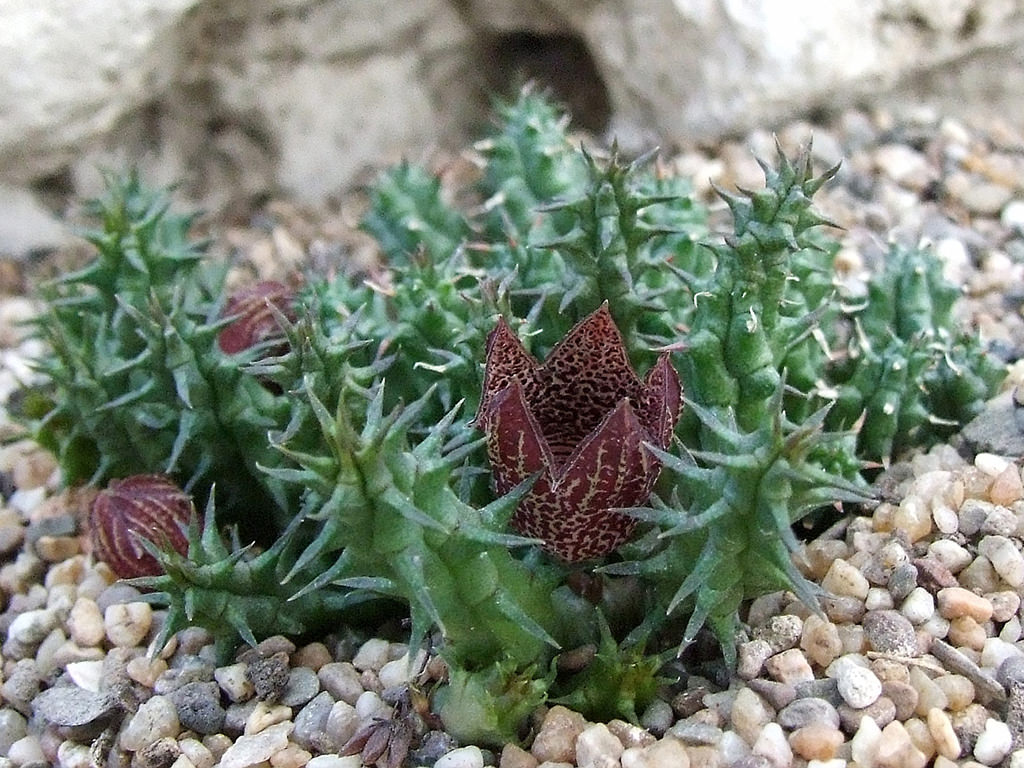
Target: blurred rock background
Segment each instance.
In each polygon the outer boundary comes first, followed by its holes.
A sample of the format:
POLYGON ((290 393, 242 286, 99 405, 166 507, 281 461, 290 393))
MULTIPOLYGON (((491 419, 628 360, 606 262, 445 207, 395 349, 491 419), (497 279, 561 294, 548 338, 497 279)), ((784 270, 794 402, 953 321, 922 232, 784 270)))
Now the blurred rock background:
POLYGON ((629 151, 715 140, 799 118, 824 119, 854 105, 903 111, 928 108, 966 121, 1024 122, 1024 2, 1014 0, 391 0, 8 0, 0 5, 0 256, 17 259, 50 248, 66 235, 58 220, 70 200, 95 194, 101 185, 99 169, 138 165, 151 183, 181 182, 180 194, 212 211, 242 213, 274 194, 318 205, 365 177, 368 170, 404 157, 425 161, 439 151, 457 149, 485 128, 492 96, 508 96, 530 78, 549 88, 569 107, 580 126, 618 141, 629 151))

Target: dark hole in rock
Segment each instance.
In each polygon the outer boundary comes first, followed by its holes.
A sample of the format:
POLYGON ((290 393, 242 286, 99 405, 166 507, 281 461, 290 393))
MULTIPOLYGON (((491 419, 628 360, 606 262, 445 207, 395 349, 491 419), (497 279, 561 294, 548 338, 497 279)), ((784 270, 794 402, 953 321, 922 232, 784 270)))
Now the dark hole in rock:
POLYGON ((610 119, 611 107, 606 85, 584 41, 578 36, 567 34, 540 34, 525 32, 489 36, 483 44, 483 54, 487 89, 506 97, 514 95, 521 85, 528 81, 535 81, 540 88, 549 90, 568 110, 576 126, 598 133, 604 131, 610 119))

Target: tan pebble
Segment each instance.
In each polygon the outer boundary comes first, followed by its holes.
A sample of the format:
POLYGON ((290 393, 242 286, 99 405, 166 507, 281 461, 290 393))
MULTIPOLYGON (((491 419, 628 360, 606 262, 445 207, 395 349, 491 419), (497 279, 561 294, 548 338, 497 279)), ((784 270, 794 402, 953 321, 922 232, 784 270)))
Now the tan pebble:
POLYGON ((992 604, 985 598, 961 587, 950 587, 939 590, 937 594, 937 605, 940 613, 944 618, 952 619, 963 616, 970 616, 978 622, 985 622, 991 618, 993 610, 992 604))
MULTIPOLYGON (((721 768, 723 761, 719 750, 713 746, 687 746, 685 750, 688 756, 690 768, 721 768)), ((623 762, 623 768, 637 768, 628 766, 623 762)))
POLYGON ((182 755, 191 761, 192 765, 196 768, 213 768, 216 762, 210 750, 201 742, 193 738, 186 738, 179 740, 178 745, 182 755))
POLYGON ((126 665, 126 672, 132 680, 148 688, 152 688, 158 679, 168 668, 167 662, 163 659, 158 658, 150 659, 145 656, 138 656, 129 660, 126 665))
POLYGON ((860 571, 843 559, 837 559, 832 564, 822 580, 821 585, 826 591, 837 595, 850 596, 862 600, 867 596, 870 585, 868 581, 860 571))
POLYGON ((845 739, 841 731, 831 726, 823 724, 811 724, 797 729, 790 734, 789 743, 795 753, 806 760, 828 760, 834 757, 845 739))
POLYGON ((548 711, 531 748, 531 752, 539 761, 566 762, 575 762, 575 745, 576 739, 586 726, 583 716, 557 704, 548 711))
POLYGON ((858 624, 846 624, 848 625, 837 624, 837 629, 842 645, 842 654, 858 653, 862 653, 868 649, 868 643, 867 636, 862 626, 858 624))
POLYGON ((588 725, 577 737, 575 747, 577 765, 598 768, 617 766, 624 748, 620 741, 612 733, 604 723, 588 725))
POLYGON ((959 674, 945 674, 934 679, 934 683, 946 695, 949 710, 955 712, 962 710, 974 702, 976 694, 974 685, 969 678, 959 674))
POLYGON ((935 745, 936 751, 940 756, 950 760, 955 760, 959 758, 961 749, 959 739, 947 714, 940 709, 932 708, 927 714, 926 719, 927 725, 935 745))
POLYGON ((105 637, 105 631, 103 614, 94 600, 87 598, 78 598, 68 615, 67 624, 71 639, 79 646, 86 647, 99 645, 105 637))
POLYGON ((202 745, 207 748, 213 756, 215 764, 220 761, 223 755, 232 744, 233 742, 231 738, 224 734, 212 734, 202 738, 202 745))
POLYGON ((878 748, 874 765, 878 768, 926 768, 927 758, 913 743, 904 725, 899 721, 895 720, 883 728, 878 743, 878 748))
MULTIPOLYGON (((962 768, 958 764, 952 760, 938 754, 934 760, 932 768, 962 768)), ((963 768, 967 768, 966 763, 963 768)))
POLYGON ((927 726, 924 721, 915 717, 902 722, 913 744, 925 757, 926 761, 932 759, 936 753, 936 748, 933 739, 927 726))
POLYGON ((11 470, 13 485, 20 490, 26 490, 38 488, 46 484, 57 468, 54 456, 48 451, 37 448, 25 452, 16 462, 11 470))
POLYGON ((936 685, 934 681, 920 668, 915 667, 910 670, 909 682, 918 693, 918 702, 915 713, 920 716, 927 716, 928 711, 933 708, 944 710, 948 708, 948 699, 944 691, 936 685))
POLYGON ((518 746, 510 743, 504 746, 501 753, 498 768, 537 768, 539 761, 530 753, 518 746))
POLYGON ((927 536, 932 531, 932 517, 929 505, 922 497, 914 496, 907 496, 900 503, 893 515, 893 527, 897 530, 904 532, 912 543, 927 536))
POLYGON ((244 731, 246 735, 258 733, 273 725, 291 720, 292 711, 290 707, 278 704, 270 704, 265 701, 259 701, 246 720, 244 731))
POLYGON ((919 696, 917 690, 907 682, 896 680, 887 680, 882 683, 882 695, 890 699, 895 707, 895 715, 897 719, 904 721, 912 717, 917 708, 919 696))
POLYGON ((269 762, 273 768, 301 768, 307 764, 312 758, 312 754, 294 743, 289 743, 285 748, 277 752, 271 756, 269 762))
POLYGON ((993 503, 1007 506, 1020 499, 1024 494, 1024 484, 1021 479, 1020 469, 1012 464, 1004 468, 993 480, 989 490, 989 497, 993 503))
POLYGON ((333 661, 329 649, 322 642, 312 642, 297 649, 290 659, 290 663, 292 667, 303 667, 312 669, 317 672, 324 665, 333 661))
POLYGON ((773 719, 775 712, 767 703, 750 688, 744 687, 739 690, 736 696, 731 709, 731 720, 733 729, 741 736, 746 743, 751 745, 755 742, 765 725, 773 719))
POLYGON ((104 614, 104 624, 107 638, 112 645, 120 647, 132 647, 142 644, 152 625, 152 607, 147 603, 137 602, 115 604, 108 606, 104 614))
POLYGON ((667 737, 645 747, 631 747, 622 752, 620 759, 615 765, 621 764, 622 768, 696 768, 695 763, 691 758, 687 748, 678 739, 667 737))
POLYGON ((52 563, 61 562, 80 553, 81 549, 81 542, 79 536, 47 536, 43 535, 35 543, 34 548, 36 553, 42 560, 52 563))
POLYGON ((908 682, 909 676, 909 671, 905 663, 898 660, 880 656, 871 660, 869 665, 881 682, 908 682))
POLYGON ((807 682, 814 679, 814 673, 803 652, 797 649, 790 649, 768 659, 765 663, 765 668, 771 678, 780 682, 794 685, 801 682, 807 682))
POLYGON ((951 645, 961 648, 969 648, 980 651, 987 637, 985 629, 972 616, 959 616, 950 620, 949 628, 946 639, 951 645))
POLYGON ((764 757, 773 768, 789 768, 793 760, 793 752, 779 723, 772 722, 765 725, 758 737, 752 746, 751 755, 764 757))
POLYGON ((654 743, 657 739, 648 731, 641 727, 619 719, 613 719, 607 723, 609 729, 616 737, 624 747, 642 747, 654 743))
POLYGON ((964 547, 950 539, 939 539, 928 545, 928 555, 944 566, 952 574, 956 574, 972 562, 973 558, 970 552, 964 547))
POLYGON ((842 653, 843 647, 836 624, 815 614, 812 614, 804 621, 800 646, 808 660, 820 668, 824 669, 842 653))
POLYGON ((824 577, 834 561, 838 559, 844 559, 849 556, 850 552, 849 548, 845 541, 838 539, 818 540, 808 543, 804 549, 804 558, 807 564, 808 578, 819 580, 824 577))
POLYGON ((288 743, 288 738, 294 726, 290 721, 270 726, 256 734, 239 736, 234 743, 224 753, 220 762, 221 768, 246 768, 269 760, 273 755, 287 747, 288 743))

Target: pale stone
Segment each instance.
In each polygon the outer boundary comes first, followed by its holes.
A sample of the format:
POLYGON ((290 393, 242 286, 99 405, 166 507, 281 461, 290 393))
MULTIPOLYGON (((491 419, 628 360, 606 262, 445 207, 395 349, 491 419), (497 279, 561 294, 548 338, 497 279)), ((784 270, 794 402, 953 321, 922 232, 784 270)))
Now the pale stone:
POLYGON ((484 760, 483 755, 479 747, 470 745, 452 750, 441 757, 434 764, 434 768, 483 768, 484 764, 484 760))
POLYGON ((731 712, 731 720, 733 729, 749 744, 753 745, 766 724, 771 721, 775 713, 764 701, 761 697, 749 688, 744 687, 739 690, 734 700, 731 712))
POLYGON ((137 751, 161 737, 176 737, 180 730, 180 725, 174 704, 166 696, 155 695, 142 703, 120 734, 120 747, 130 751, 137 751))
POLYGON ((752 746, 751 754, 765 758, 774 768, 789 768, 793 760, 793 753, 788 741, 779 723, 772 722, 765 725, 752 746))
POLYGON ((104 613, 104 623, 106 635, 111 644, 122 647, 134 647, 142 644, 148 634, 152 624, 152 607, 147 603, 139 602, 119 603, 108 606, 104 613))
POLYGON ((950 760, 956 760, 960 755, 960 743, 948 715, 943 711, 933 707, 927 713, 927 726, 934 742, 937 753, 950 760))
POLYGON ((103 614, 94 600, 80 597, 75 603, 68 616, 67 626, 71 639, 81 647, 86 647, 98 645, 104 640, 105 632, 103 614))
POLYGON ((620 760, 621 768, 687 768, 696 767, 692 760, 690 751, 678 740, 670 737, 666 737, 652 744, 642 747, 632 747, 623 751, 620 760))
POLYGON ((1024 585, 1024 556, 1009 537, 997 535, 990 535, 982 538, 978 545, 978 551, 989 559, 994 569, 1007 584, 1014 588, 1018 588, 1024 585))
POLYGON ((845 741, 842 731, 830 725, 818 723, 804 726, 792 732, 789 736, 789 743, 795 753, 806 760, 830 760, 835 756, 839 748, 845 741))
POLYGON ((991 766, 1000 763, 1010 752, 1013 745, 1013 739, 1009 726, 1001 721, 990 718, 985 721, 984 729, 977 739, 973 753, 976 760, 982 764, 991 766))
POLYGON ((797 649, 790 649, 768 659, 765 663, 765 669, 771 678, 780 682, 794 685, 801 682, 807 682, 814 679, 814 673, 803 652, 797 649))
POLYGON ((605 724, 595 724, 587 727, 576 739, 576 761, 578 768, 619 768, 619 758, 623 751, 623 745, 611 732, 605 724))
POLYGON ((575 745, 577 737, 582 733, 586 726, 583 716, 557 704, 548 711, 531 748, 532 753, 539 761, 570 762, 575 761, 575 745))
POLYGON ((832 594, 855 597, 862 600, 867 596, 870 585, 868 581, 860 571, 843 559, 836 559, 832 564, 821 583, 821 587, 832 594))
POLYGON ((386 640, 374 638, 365 642, 357 651, 352 661, 352 665, 360 671, 369 670, 379 671, 389 660, 389 649, 390 643, 386 640))
POLYGON ((849 657, 842 657, 836 662, 834 672, 839 694, 848 705, 855 709, 863 709, 876 701, 882 693, 882 685, 877 676, 869 669, 855 662, 849 657))
POLYGON ((875 761, 874 765, 880 768, 924 768, 927 763, 927 757, 913 743, 903 723, 894 720, 883 729, 879 738, 875 761))
POLYGON ((933 596, 925 589, 919 586, 914 588, 901 603, 900 611, 913 625, 920 625, 930 618, 935 613, 935 602, 933 596))
POLYGON ((264 761, 268 761, 277 753, 285 749, 288 745, 288 738, 294 726, 293 722, 282 722, 265 729, 256 734, 239 736, 235 742, 224 752, 219 764, 221 768, 248 768, 264 761))

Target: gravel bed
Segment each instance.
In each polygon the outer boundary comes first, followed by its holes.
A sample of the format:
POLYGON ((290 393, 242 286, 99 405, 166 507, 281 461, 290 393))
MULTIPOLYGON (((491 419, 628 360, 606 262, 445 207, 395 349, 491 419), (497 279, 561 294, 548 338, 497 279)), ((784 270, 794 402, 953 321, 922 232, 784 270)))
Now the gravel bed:
MULTIPOLYGON (((736 673, 727 685, 693 674, 642 713, 641 723, 591 723, 560 705, 535 713, 533 740, 494 751, 454 743, 421 709, 406 683, 444 675, 443 665, 396 642, 341 632, 304 645, 276 636, 219 667, 206 633, 183 631, 160 653, 146 653, 163 617, 89 555, 80 524, 87 496, 60 489, 52 457, 28 441, 11 442, 0 451, 0 633, 0 766, 131 766, 135 768, 301 768, 357 768, 362 758, 338 754, 354 734, 374 722, 413 734, 407 765, 441 768, 688 768, 784 768, 1024 766, 1024 554, 1024 482, 1021 464, 1024 436, 1010 392, 1023 377, 1024 325, 1024 137, 1006 124, 973 129, 926 112, 899 124, 883 113, 850 112, 823 126, 789 125, 778 132, 782 146, 793 147, 813 133, 815 158, 824 165, 844 160, 842 173, 819 197, 819 206, 847 230, 838 262, 844 280, 853 286, 882 261, 890 239, 932 242, 964 294, 959 310, 964 323, 978 330, 1011 365, 1005 391, 962 438, 891 465, 880 479, 886 500, 873 508, 856 510, 797 554, 797 566, 825 590, 822 618, 785 593, 768 594, 749 604, 736 673)), ((353 228, 360 198, 353 194, 327 210, 307 211, 286 201, 274 201, 244 226, 212 225, 218 249, 241 257, 246 269, 272 278, 304 262, 325 265, 338 257, 373 258, 367 242, 353 228)), ((696 180, 699 194, 712 198, 710 184, 758 186, 762 175, 752 156, 772 154, 772 136, 759 133, 711 148, 683 148, 665 161, 696 180)), ((0 299, 0 402, 32 376, 24 361, 37 354, 18 324, 37 310, 30 300, 13 294, 0 299)), ((454 157, 441 170, 458 175, 466 163, 454 157)), ((5 418, 0 418, 0 435, 17 435, 5 418)))

